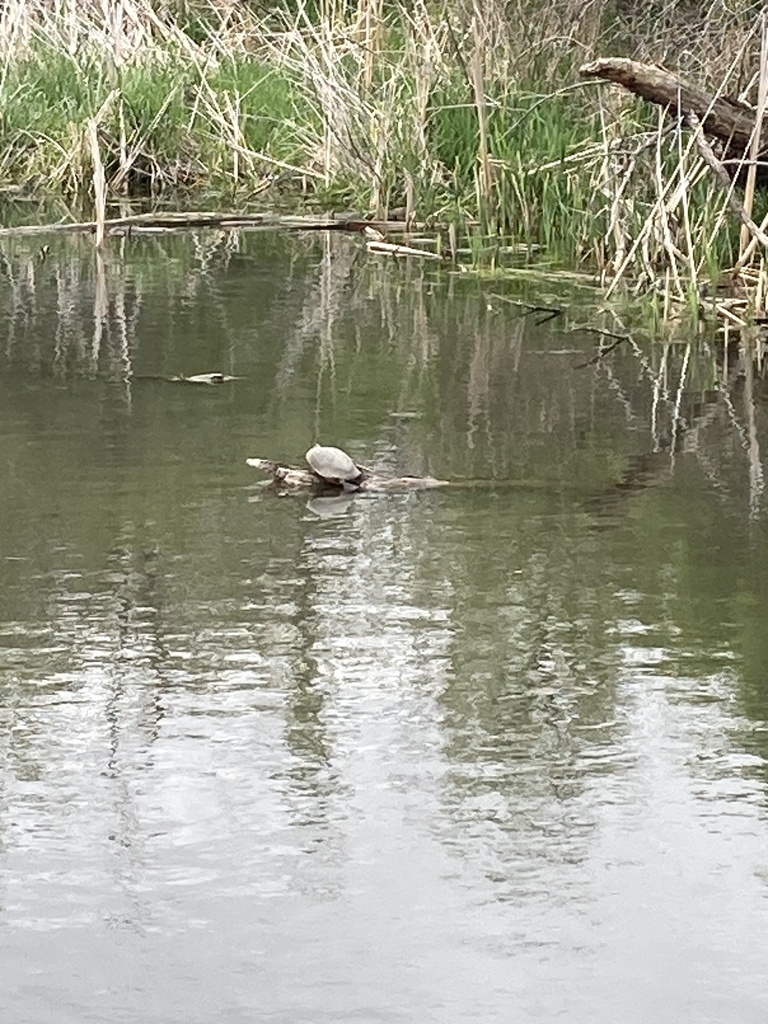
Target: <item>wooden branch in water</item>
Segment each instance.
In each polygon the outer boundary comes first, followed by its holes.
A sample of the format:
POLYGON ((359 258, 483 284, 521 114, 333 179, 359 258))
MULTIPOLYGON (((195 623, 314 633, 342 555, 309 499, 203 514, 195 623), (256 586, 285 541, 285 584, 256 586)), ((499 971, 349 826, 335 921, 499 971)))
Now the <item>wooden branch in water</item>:
MULTIPOLYGON (((361 232, 370 227, 389 232, 410 230, 411 226, 402 221, 369 221, 359 217, 330 217, 292 216, 269 214, 239 214, 206 212, 170 213, 143 214, 105 220, 101 223, 106 234, 161 233, 203 228, 226 230, 248 229, 252 230, 279 229, 293 231, 329 230, 353 232, 361 232)), ((0 236, 19 235, 33 235, 51 233, 96 233, 100 226, 99 221, 85 221, 0 227, 0 236)))
POLYGON ((439 261, 451 258, 429 250, 384 241, 377 239, 372 239, 367 242, 366 247, 368 252, 376 254, 391 255, 396 257, 411 256, 439 261))
MULTIPOLYGON (((309 470, 290 466, 271 460, 260 458, 249 458, 245 460, 248 465, 272 476, 272 483, 286 490, 319 490, 328 493, 341 493, 343 488, 326 481, 309 470)), ((413 477, 409 476, 389 478, 370 473, 360 482, 356 489, 362 492, 400 492, 429 489, 447 486, 449 481, 436 479, 432 477, 413 477)))

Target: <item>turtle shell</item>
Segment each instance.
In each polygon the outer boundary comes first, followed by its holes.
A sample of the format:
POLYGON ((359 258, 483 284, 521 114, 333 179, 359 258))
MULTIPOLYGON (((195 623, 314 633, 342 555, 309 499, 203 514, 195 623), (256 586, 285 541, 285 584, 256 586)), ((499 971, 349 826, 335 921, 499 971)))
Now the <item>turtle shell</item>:
POLYGON ((315 474, 332 483, 357 482, 361 476, 361 470, 347 453, 336 447, 316 444, 308 450, 305 457, 308 464, 315 474))

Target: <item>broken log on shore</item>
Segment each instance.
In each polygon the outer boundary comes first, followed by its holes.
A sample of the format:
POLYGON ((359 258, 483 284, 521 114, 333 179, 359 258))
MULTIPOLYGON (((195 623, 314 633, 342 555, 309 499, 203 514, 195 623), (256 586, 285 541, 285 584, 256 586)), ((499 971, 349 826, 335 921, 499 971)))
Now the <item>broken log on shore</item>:
MULTIPOLYGON (((740 172, 748 167, 747 155, 756 126, 756 112, 747 104, 726 94, 713 94, 658 66, 645 64, 628 58, 601 58, 581 66, 580 75, 585 78, 595 78, 619 85, 643 99, 666 108, 687 118, 692 114, 698 119, 705 134, 720 141, 724 148, 721 162, 730 170, 740 172)), ((763 162, 768 156, 768 147, 764 145, 758 156, 757 179, 762 184, 768 183, 768 163, 763 162)))
MULTIPOLYGON (((274 485, 283 490, 309 490, 329 494, 345 493, 345 487, 330 483, 311 471, 279 463, 273 460, 258 458, 249 458, 245 460, 248 465, 270 475, 273 479, 265 483, 274 485)), ((384 477, 366 470, 366 475, 361 482, 352 489, 361 492, 402 492, 437 488, 447 486, 450 482, 430 477, 384 477)))

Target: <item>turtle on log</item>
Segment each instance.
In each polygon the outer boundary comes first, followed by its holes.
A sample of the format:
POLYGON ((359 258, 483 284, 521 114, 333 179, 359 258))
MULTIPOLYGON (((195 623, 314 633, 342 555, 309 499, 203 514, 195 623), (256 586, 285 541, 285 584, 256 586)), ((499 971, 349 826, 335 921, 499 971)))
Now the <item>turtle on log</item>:
POLYGON ((283 491, 294 490, 356 491, 395 492, 426 489, 447 486, 449 482, 431 477, 383 477, 364 467, 358 466, 349 455, 339 448, 315 444, 305 455, 310 471, 261 458, 246 458, 246 464, 271 475, 273 484, 283 491))
POLYGON ((366 472, 363 468, 357 465, 347 453, 337 447, 329 446, 322 446, 317 443, 306 452, 305 459, 311 470, 324 482, 341 487, 345 490, 357 490, 365 478, 366 472))

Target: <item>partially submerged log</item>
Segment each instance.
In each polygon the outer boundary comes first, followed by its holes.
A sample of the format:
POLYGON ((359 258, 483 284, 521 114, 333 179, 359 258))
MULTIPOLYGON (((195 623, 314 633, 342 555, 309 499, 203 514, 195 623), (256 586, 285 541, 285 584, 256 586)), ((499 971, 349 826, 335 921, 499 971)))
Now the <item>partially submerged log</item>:
POLYGON ((371 228, 381 232, 408 232, 414 225, 401 220, 372 220, 356 215, 323 216, 303 215, 292 216, 274 213, 234 214, 223 212, 154 212, 98 221, 66 222, 51 224, 30 224, 0 227, 0 236, 35 235, 53 233, 96 233, 100 226, 107 235, 127 235, 144 233, 159 234, 206 228, 227 231, 259 231, 270 230, 303 231, 334 231, 362 233, 371 228))
MULTIPOLYGON (((275 485, 284 490, 308 490, 330 494, 344 493, 344 487, 330 483, 309 470, 282 464, 272 460, 257 458, 248 458, 245 463, 272 476, 272 480, 267 482, 275 485)), ((365 478, 353 489, 362 492, 402 492, 416 490, 431 489, 448 485, 449 481, 428 477, 384 477, 366 470, 365 478)))
MULTIPOLYGON (((735 162, 742 166, 746 163, 746 156, 756 125, 756 114, 750 106, 728 95, 711 93, 658 66, 645 64, 624 58, 603 58, 583 65, 579 70, 582 77, 599 79, 619 85, 638 96, 688 118, 691 113, 697 118, 706 134, 721 141, 724 147, 723 163, 735 162)), ((758 180, 768 182, 768 166, 757 166, 758 180)), ((758 158, 768 155, 767 147, 763 145, 758 158)))

